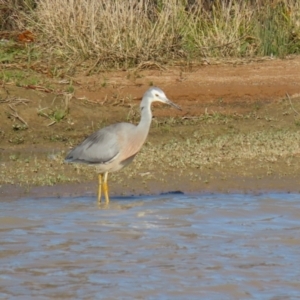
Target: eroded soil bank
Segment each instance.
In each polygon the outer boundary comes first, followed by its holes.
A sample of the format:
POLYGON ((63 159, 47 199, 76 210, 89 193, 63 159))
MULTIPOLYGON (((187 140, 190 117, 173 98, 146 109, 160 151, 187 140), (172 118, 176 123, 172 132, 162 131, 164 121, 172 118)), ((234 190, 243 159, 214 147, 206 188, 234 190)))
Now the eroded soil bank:
POLYGON ((133 163, 125 169, 110 176, 110 192, 112 196, 124 194, 155 193, 179 190, 185 192, 226 192, 237 191, 246 192, 266 190, 299 191, 300 167, 300 57, 284 60, 267 60, 242 64, 210 65, 165 68, 149 64, 133 70, 102 73, 90 76, 78 75, 72 78, 52 79, 40 74, 26 73, 27 80, 35 76, 39 79, 33 84, 25 81, 17 86, 13 80, 2 84, 0 110, 1 125, 0 130, 0 194, 2 198, 24 195, 53 196, 95 194, 97 181, 94 169, 80 166, 63 164, 63 158, 70 149, 95 130, 111 123, 122 121, 137 123, 139 119, 139 103, 144 92, 152 85, 160 86, 171 100, 183 107, 181 112, 162 105, 153 105, 154 118, 147 142, 133 163))

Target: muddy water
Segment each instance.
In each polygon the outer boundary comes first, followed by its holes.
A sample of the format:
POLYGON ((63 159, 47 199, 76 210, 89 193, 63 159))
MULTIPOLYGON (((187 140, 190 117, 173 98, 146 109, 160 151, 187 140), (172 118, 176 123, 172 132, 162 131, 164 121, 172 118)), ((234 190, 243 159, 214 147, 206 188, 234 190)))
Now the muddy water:
POLYGON ((300 299, 300 194, 229 195, 195 195, 169 194, 164 196, 142 197, 114 198, 108 206, 97 206, 94 198, 28 199, 0 202, 0 299, 264 299, 300 299))

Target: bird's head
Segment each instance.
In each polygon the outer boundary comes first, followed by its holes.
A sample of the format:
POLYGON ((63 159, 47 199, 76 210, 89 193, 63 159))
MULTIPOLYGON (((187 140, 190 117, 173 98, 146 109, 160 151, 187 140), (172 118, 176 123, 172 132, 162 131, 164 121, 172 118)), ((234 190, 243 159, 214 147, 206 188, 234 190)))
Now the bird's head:
POLYGON ((146 93, 145 95, 151 103, 154 102, 161 102, 172 106, 176 108, 177 109, 181 110, 181 108, 177 105, 168 99, 164 92, 159 88, 157 87, 151 87, 146 93))

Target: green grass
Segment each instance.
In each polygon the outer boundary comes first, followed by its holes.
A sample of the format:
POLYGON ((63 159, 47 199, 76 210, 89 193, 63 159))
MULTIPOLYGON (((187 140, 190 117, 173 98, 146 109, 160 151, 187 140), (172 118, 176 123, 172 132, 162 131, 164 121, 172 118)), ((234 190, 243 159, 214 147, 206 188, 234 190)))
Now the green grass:
MULTIPOLYGON (((47 124, 50 126, 60 122, 66 118, 69 113, 69 104, 71 97, 72 99, 72 93, 70 92, 70 88, 71 86, 68 87, 69 92, 68 92, 62 96, 64 98, 59 99, 59 104, 55 104, 56 100, 59 97, 55 96, 50 107, 39 108, 37 111, 38 116, 41 116, 46 118, 50 120, 51 122, 47 124)), ((72 89, 73 92, 73 87, 72 89)))
POLYGON ((278 5, 272 6, 267 6, 267 8, 258 15, 257 23, 255 26, 255 30, 259 38, 260 43, 258 48, 259 54, 267 56, 273 55, 279 57, 284 57, 289 54, 299 53, 300 47, 300 36, 298 31, 296 39, 293 38, 293 27, 295 26, 291 17, 288 7, 284 5, 279 3, 278 5))
POLYGON ((15 70, 3 69, 0 73, 0 81, 1 81, 5 83, 13 83, 17 85, 18 86, 37 85, 41 83, 41 79, 37 77, 37 75, 32 72, 28 70, 15 70))

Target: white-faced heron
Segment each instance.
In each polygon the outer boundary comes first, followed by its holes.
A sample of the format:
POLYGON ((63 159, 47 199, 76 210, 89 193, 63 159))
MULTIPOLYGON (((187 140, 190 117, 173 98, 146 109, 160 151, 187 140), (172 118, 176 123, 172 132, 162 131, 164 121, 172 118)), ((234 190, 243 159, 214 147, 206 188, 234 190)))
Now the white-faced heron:
POLYGON ((88 137, 79 145, 75 148, 66 156, 65 161, 72 163, 80 163, 97 166, 99 174, 98 197, 98 202, 101 202, 101 196, 102 188, 104 193, 106 202, 109 202, 108 188, 107 181, 108 173, 118 171, 132 162, 135 156, 139 151, 146 140, 152 120, 151 103, 156 101, 168 104, 180 110, 180 107, 169 100, 161 89, 156 87, 150 87, 145 93, 140 104, 141 116, 140 123, 136 126, 130 123, 119 123, 110 125, 95 132, 88 137))

